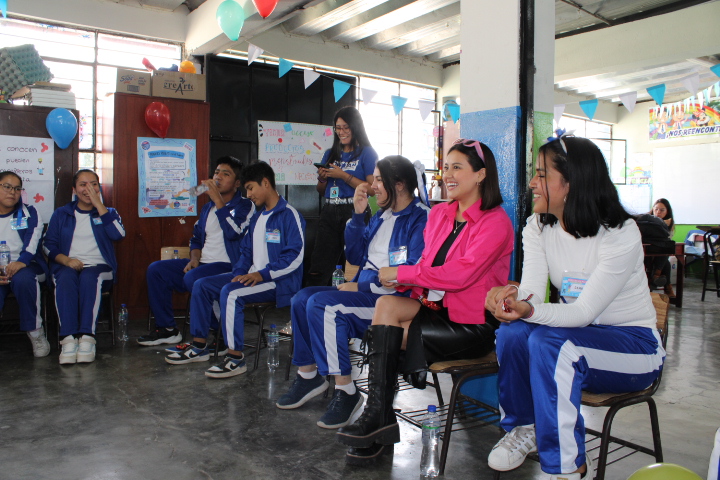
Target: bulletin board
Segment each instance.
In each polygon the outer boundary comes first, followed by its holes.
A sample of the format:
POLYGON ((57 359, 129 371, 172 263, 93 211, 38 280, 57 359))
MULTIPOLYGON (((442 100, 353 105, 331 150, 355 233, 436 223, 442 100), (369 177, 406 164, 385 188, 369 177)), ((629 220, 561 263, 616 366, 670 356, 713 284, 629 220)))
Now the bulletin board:
POLYGON ((702 144, 660 148, 655 148, 653 155, 653 199, 666 198, 671 203, 676 223, 697 225, 706 224, 720 224, 720 174, 720 143, 706 143, 702 144))
POLYGON ((312 163, 321 163, 325 151, 332 146, 334 134, 331 126, 296 123, 263 121, 258 120, 258 159, 271 165, 276 175, 276 184, 287 185, 315 185, 317 181, 317 169, 312 163))

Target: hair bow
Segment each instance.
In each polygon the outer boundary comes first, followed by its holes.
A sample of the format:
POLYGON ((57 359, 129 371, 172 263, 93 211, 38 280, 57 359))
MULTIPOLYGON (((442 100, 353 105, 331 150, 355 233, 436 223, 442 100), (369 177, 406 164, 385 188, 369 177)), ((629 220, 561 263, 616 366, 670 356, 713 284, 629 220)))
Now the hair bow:
POLYGON ((567 148, 562 138, 569 136, 574 136, 574 130, 567 131, 564 129, 559 128, 554 131, 556 136, 552 136, 548 137, 546 143, 549 143, 558 140, 564 152, 567 154, 567 148))
POLYGON ((413 163, 416 173, 418 186, 418 190, 421 201, 426 205, 429 206, 429 202, 425 182, 423 176, 425 172, 425 166, 421 161, 417 160, 413 163))

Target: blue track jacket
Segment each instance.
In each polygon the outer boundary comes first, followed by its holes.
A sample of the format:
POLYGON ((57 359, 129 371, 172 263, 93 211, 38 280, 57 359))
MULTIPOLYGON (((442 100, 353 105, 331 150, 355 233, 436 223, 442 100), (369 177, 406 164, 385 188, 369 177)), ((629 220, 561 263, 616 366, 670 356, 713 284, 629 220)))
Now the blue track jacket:
MULTIPOLYGON (((225 248, 231 263, 236 263, 240 258, 241 241, 255 212, 255 206, 251 201, 241 195, 239 189, 232 199, 223 208, 215 210, 223 235, 225 248)), ((206 233, 205 229, 208 216, 215 202, 210 201, 203 206, 200 216, 193 229, 193 235, 190 241, 190 249, 202 249, 205 242, 206 233)))
POLYGON ((40 248, 44 224, 40 222, 38 213, 34 207, 18 202, 11 213, 13 222, 20 224, 23 218, 27 218, 27 228, 16 230, 23 244, 22 250, 18 258, 12 260, 21 262, 28 266, 33 261, 39 264, 45 273, 49 273, 46 262, 40 248))
MULTIPOLYGON (((357 265, 361 268, 353 280, 358 283, 358 290, 373 293, 385 293, 378 279, 378 271, 369 269, 363 269, 368 259, 368 251, 370 242, 384 221, 382 217, 384 212, 380 210, 371 219, 368 225, 364 224, 364 213, 359 214, 354 213, 345 230, 345 252, 346 258, 352 265, 357 265)), ((429 215, 430 209, 416 197, 411 204, 396 214, 396 219, 388 248, 388 254, 399 251, 404 248, 407 252, 406 262, 397 265, 415 265, 422 255, 424 244, 423 232, 429 215)))
MULTIPOLYGON (((51 262, 51 270, 54 274, 62 266, 54 261, 58 254, 69 255, 74 233, 76 221, 75 216, 75 209, 78 201, 76 200, 57 209, 52 216, 44 239, 44 248, 51 262)), ((115 209, 107 207, 109 211, 100 217, 96 209, 91 210, 91 226, 100 251, 105 261, 112 269, 114 278, 117 279, 117 262, 112 241, 119 241, 125 237, 125 231, 120 218, 115 209), (101 218, 101 224, 94 224, 93 218, 101 218)))
POLYGON ((240 257, 233 270, 233 276, 248 274, 253 262, 253 238, 255 226, 260 215, 271 215, 267 220, 266 231, 277 235, 278 230, 280 237, 278 243, 268 242, 266 237, 265 247, 267 248, 269 262, 266 266, 255 265, 262 277, 264 282, 271 281, 276 282, 276 304, 278 308, 290 305, 290 298, 302 288, 305 221, 302 215, 281 196, 279 202, 271 211, 261 210, 257 211, 251 220, 247 233, 242 240, 240 257))

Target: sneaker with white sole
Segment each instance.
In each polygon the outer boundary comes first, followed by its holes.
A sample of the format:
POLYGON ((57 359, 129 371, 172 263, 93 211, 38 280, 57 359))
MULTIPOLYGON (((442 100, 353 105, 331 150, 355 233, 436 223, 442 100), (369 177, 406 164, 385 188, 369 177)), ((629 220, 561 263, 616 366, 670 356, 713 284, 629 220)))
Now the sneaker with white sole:
POLYGON ((500 471, 509 471, 521 466, 528 454, 537 451, 535 431, 534 425, 528 426, 519 426, 514 428, 503 437, 493 448, 488 458, 488 464, 493 470, 500 471))
POLYGON ((28 337, 32 345, 34 357, 43 357, 47 356, 50 352, 50 345, 46 337, 43 327, 42 327, 34 332, 27 332, 28 337), (38 334, 34 337, 33 333, 38 334))
POLYGON ((242 359, 236 359, 229 357, 226 358, 223 364, 214 366, 209 369, 205 372, 205 376, 212 378, 226 378, 238 375, 243 374, 247 371, 247 368, 244 355, 242 359))
POLYGON ((185 343, 177 344, 177 345, 166 348, 165 347, 165 352, 172 353, 178 353, 183 351, 190 347, 192 347, 192 343, 191 342, 187 342, 185 343))
POLYGON ((164 344, 176 344, 182 341, 182 335, 176 327, 171 330, 167 330, 166 328, 160 328, 146 335, 142 336, 137 339, 137 343, 143 346, 152 346, 164 344))
POLYGON ((210 354, 207 347, 202 349, 195 347, 190 343, 187 348, 180 352, 172 353, 165 357, 165 361, 170 364, 177 365, 198 362, 208 361, 210 357, 210 354))
POLYGON ((78 340, 71 335, 64 338, 60 343, 61 347, 61 351, 59 357, 59 364, 74 364, 77 362, 78 340))
POLYGON ((594 470, 593 463, 591 457, 586 453, 585 457, 586 459, 586 472, 582 474, 578 473, 562 474, 552 474, 549 476, 549 480, 589 480, 593 478, 594 470))
POLYGON ((340 389, 335 389, 333 397, 327 408, 326 413, 318 420, 317 425, 322 428, 331 429, 338 429, 347 425, 352 417, 363 404, 363 397, 357 389, 354 395, 349 395, 344 391, 340 389))
POLYGON ((96 352, 96 341, 94 337, 87 335, 83 335, 78 342, 77 359, 77 363, 90 363, 95 360, 96 352))
POLYGON ((301 375, 297 374, 295 379, 289 390, 277 400, 276 406, 281 409, 294 409, 299 407, 311 399, 323 393, 328 388, 329 384, 324 377, 318 374, 314 377, 310 379, 304 379, 301 375))

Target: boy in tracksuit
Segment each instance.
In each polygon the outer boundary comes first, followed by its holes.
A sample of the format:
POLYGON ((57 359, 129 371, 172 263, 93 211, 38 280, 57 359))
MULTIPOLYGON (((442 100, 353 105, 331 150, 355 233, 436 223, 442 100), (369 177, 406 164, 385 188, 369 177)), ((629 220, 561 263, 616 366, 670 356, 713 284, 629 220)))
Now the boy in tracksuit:
MULTIPOLYGON (((249 198, 258 208, 243 239, 240 257, 232 272, 199 280, 193 287, 191 303, 191 318, 208 318, 212 313, 213 302, 219 301, 223 331, 229 351, 223 364, 212 367, 205 373, 212 378, 225 378, 245 373, 246 365, 242 351, 244 342, 244 304, 259 302, 275 302, 279 308, 289 305, 291 297, 301 288, 303 269, 305 219, 275 191, 275 173, 267 163, 259 162, 248 167, 242 172, 243 184, 249 198)), ((166 356, 167 363, 176 364, 209 360, 208 342, 201 342, 195 339, 192 348, 166 356)))
MULTIPOLYGON (((211 201, 205 204, 195 225, 190 243, 190 259, 180 259, 162 260, 154 262, 147 268, 147 277, 149 304, 155 319, 156 329, 148 334, 138 338, 138 344, 145 346, 168 344, 174 345, 182 341, 182 336, 175 323, 172 305, 172 291, 185 292, 191 291, 194 284, 198 279, 231 272, 233 264, 239 259, 242 239, 255 211, 253 203, 242 196, 239 190, 242 165, 238 159, 229 156, 218 159, 213 178, 203 181, 203 185, 208 186, 207 194, 211 201)), ((212 322, 218 328, 214 315, 206 324, 191 326, 191 334, 195 337, 206 338, 212 322)))

